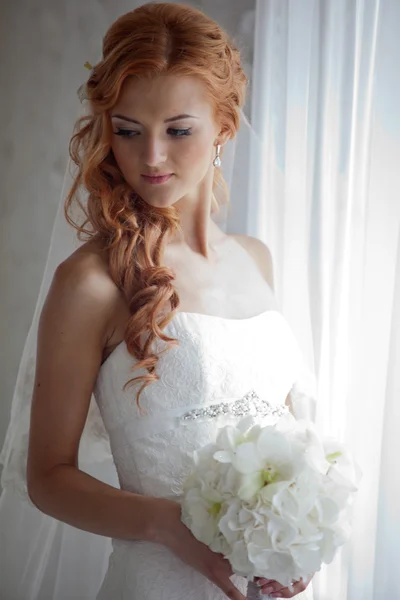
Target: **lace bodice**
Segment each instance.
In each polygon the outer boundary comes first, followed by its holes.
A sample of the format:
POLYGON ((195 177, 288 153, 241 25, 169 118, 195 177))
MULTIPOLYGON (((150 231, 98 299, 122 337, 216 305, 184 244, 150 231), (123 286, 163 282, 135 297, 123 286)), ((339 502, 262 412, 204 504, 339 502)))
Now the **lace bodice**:
MULTIPOLYGON (((211 414, 205 409, 200 419, 184 418, 188 413, 244 397, 251 389, 275 406, 283 405, 290 390, 294 392, 293 399, 301 398, 303 381, 309 393, 310 373, 305 365, 303 354, 287 322, 278 310, 269 310, 254 317, 237 320, 192 313, 177 313, 164 332, 179 340, 179 344, 161 355, 157 367, 160 378, 145 389, 139 401, 146 414, 142 414, 136 404, 136 386, 122 390, 123 385, 134 376, 141 374, 146 370, 130 371, 135 359, 129 354, 125 342, 120 343, 102 365, 95 385, 94 394, 107 431, 121 488, 149 496, 180 500, 182 484, 190 469, 190 452, 214 440, 217 428, 241 417, 232 413, 211 414)), ((146 542, 129 542, 114 539, 108 574, 97 599, 118 598, 144 600, 221 600, 226 597, 216 586, 181 562, 164 547, 146 542), (164 577, 155 576, 154 569, 164 577)), ((247 585, 245 579, 237 576, 236 584, 244 594, 247 585)), ((166 342, 156 339, 155 349, 156 353, 165 348, 166 342)))

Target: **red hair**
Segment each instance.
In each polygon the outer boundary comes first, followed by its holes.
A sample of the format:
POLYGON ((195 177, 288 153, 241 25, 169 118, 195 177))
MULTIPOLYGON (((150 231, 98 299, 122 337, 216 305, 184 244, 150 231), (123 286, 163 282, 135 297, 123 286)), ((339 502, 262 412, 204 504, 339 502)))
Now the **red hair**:
MULTIPOLYGON (((179 217, 175 207, 162 208, 150 206, 126 183, 111 150, 112 131, 110 111, 117 102, 124 81, 128 76, 151 77, 168 74, 197 77, 205 84, 214 107, 215 118, 221 129, 233 139, 240 125, 240 110, 244 103, 247 79, 240 63, 239 50, 219 25, 200 11, 188 6, 163 2, 145 4, 117 19, 108 30, 103 41, 103 58, 95 67, 86 85, 90 109, 90 114, 80 118, 70 142, 70 155, 77 168, 74 182, 65 202, 66 219, 78 230, 78 238, 82 240, 82 234, 86 234, 86 241, 95 237, 101 240, 108 252, 110 275, 126 299, 131 316, 126 326, 125 339, 128 350, 137 360, 132 370, 146 367, 148 373, 129 380, 126 385, 135 381, 144 381, 137 394, 137 404, 144 388, 160 377, 155 373, 158 356, 151 352, 151 345, 157 336, 171 346, 179 343, 161 331, 173 318, 179 305, 179 297, 172 284, 175 277, 172 269, 160 265, 166 236, 180 229, 179 217), (71 216, 72 204, 75 199, 85 214, 83 225, 78 225, 71 216), (87 206, 83 206, 77 195, 80 185, 87 189, 88 195, 87 206), (166 317, 159 319, 167 303, 172 309, 166 317)), ((227 188, 219 169, 215 167, 212 212, 228 200, 227 188), (217 200, 215 193, 218 187, 223 189, 222 201, 217 200)))

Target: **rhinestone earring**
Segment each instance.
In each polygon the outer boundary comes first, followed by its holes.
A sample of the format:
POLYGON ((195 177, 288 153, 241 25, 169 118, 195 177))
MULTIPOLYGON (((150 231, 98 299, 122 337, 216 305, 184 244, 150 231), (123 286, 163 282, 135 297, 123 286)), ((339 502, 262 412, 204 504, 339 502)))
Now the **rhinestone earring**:
POLYGON ((217 144, 216 155, 213 161, 214 168, 215 167, 220 167, 221 165, 220 151, 221 145, 219 144, 217 144))

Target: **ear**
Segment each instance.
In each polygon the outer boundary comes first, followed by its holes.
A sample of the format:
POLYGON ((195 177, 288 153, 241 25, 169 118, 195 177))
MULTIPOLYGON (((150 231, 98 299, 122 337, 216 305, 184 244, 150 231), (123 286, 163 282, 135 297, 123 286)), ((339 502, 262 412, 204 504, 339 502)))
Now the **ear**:
POLYGON ((221 132, 217 137, 214 143, 215 147, 218 143, 222 147, 225 145, 230 138, 229 133, 227 132, 223 133, 221 132))
POLYGON ((220 131, 217 137, 217 139, 216 144, 220 144, 221 146, 225 146, 225 145, 229 140, 230 138, 229 131, 225 130, 226 131, 220 131))

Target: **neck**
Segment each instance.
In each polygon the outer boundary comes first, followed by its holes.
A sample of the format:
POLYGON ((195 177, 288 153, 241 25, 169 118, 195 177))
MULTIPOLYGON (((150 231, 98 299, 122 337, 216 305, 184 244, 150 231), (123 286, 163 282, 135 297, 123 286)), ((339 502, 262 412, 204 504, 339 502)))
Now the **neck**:
POLYGON ((173 245, 175 248, 185 246, 207 259, 213 259, 213 248, 216 242, 221 239, 223 233, 211 218, 212 196, 213 170, 210 170, 194 192, 186 195, 178 201, 175 205, 179 213, 180 219, 181 231, 171 236, 168 240, 168 245, 173 245))

